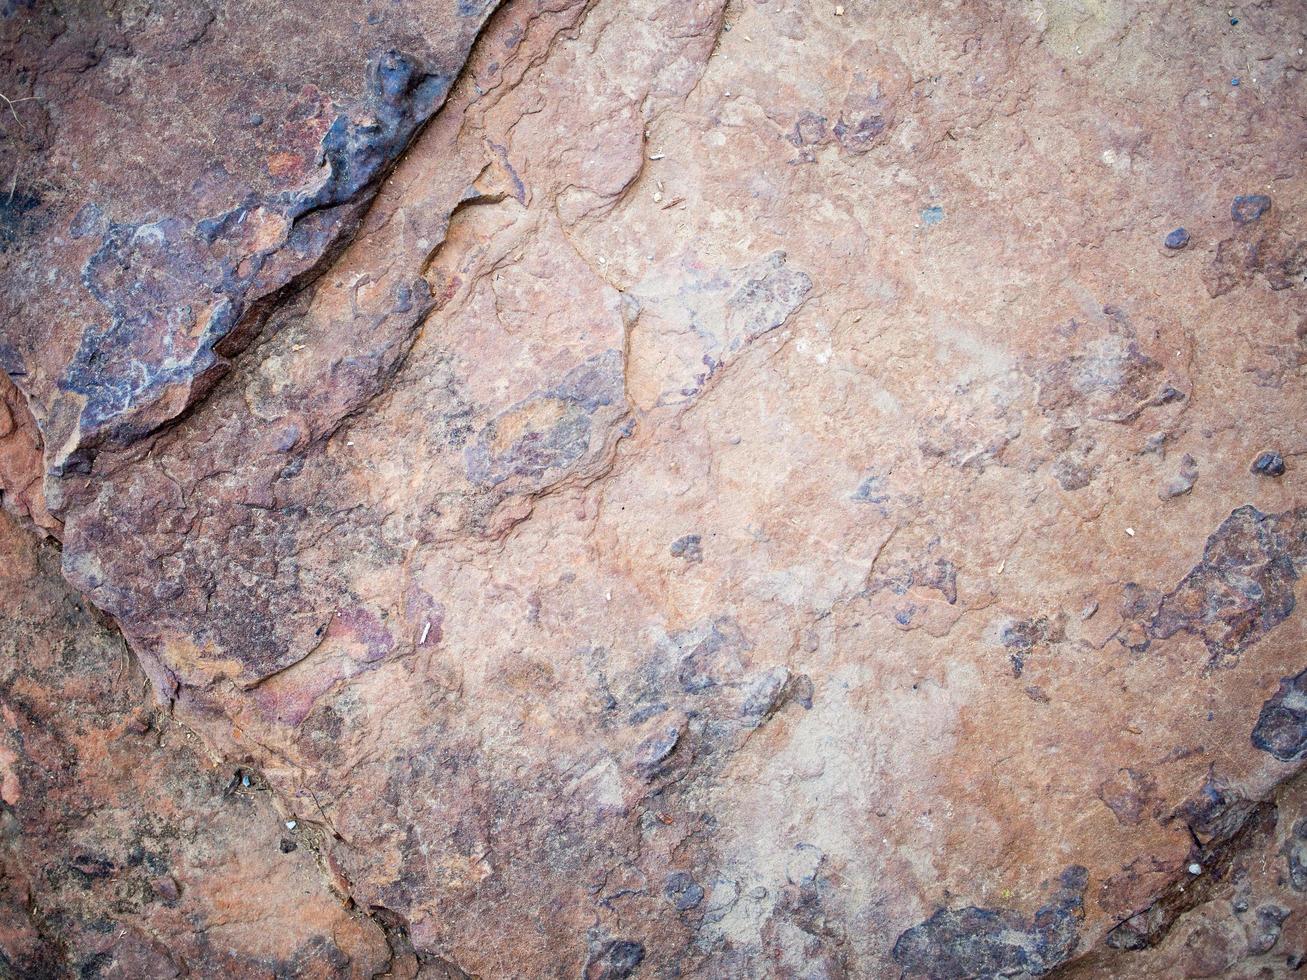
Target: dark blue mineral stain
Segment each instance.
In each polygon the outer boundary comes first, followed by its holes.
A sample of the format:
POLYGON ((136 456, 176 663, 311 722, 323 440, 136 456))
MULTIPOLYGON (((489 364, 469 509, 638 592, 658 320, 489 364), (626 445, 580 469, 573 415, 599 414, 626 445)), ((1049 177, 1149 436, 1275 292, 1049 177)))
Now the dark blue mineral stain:
POLYGON ((1029 919, 1014 910, 974 907, 955 909, 940 908, 928 919, 898 936, 892 954, 904 977, 917 977, 932 980, 961 980, 1022 975, 1043 976, 1071 958, 1079 943, 1078 930, 1083 914, 1083 897, 1089 877, 1085 868, 1074 865, 1061 874, 1057 893, 1029 919))
MULTIPOLYGON (((105 308, 105 319, 87 328, 61 382, 61 389, 84 398, 77 424, 80 445, 93 445, 107 438, 130 442, 171 418, 194 398, 188 388, 223 366, 216 347, 235 330, 253 300, 284 285, 288 274, 259 279, 272 250, 285 249, 301 269, 325 251, 342 230, 341 215, 328 209, 365 199, 447 94, 452 76, 425 71, 411 58, 392 49, 372 60, 357 111, 337 118, 323 139, 320 156, 328 176, 311 191, 289 191, 262 201, 252 196, 231 210, 190 222, 174 216, 148 223, 111 225, 81 274, 84 285, 105 308), (261 207, 294 222, 286 243, 251 254, 246 218, 261 207)), ((93 203, 80 211, 69 229, 75 237, 99 231, 104 218, 93 203)), ((14 223, 0 209, 0 248, 14 223)))
POLYGON ((698 906, 704 898, 704 890, 693 878, 688 872, 678 871, 668 875, 663 889, 664 897, 679 911, 688 911, 698 906))
POLYGON ((1143 622, 1144 637, 1131 648, 1146 650, 1152 641, 1186 633, 1200 638, 1206 647, 1213 665, 1232 666, 1240 653, 1290 616, 1296 607, 1295 584, 1307 556, 1307 506, 1269 516, 1247 504, 1233 511, 1207 540, 1201 560, 1174 589, 1158 598, 1130 582, 1127 586, 1122 611, 1125 618, 1143 622))
POLYGON ((407 146, 414 134, 444 100, 453 81, 453 75, 425 71, 409 56, 391 49, 370 63, 361 110, 357 121, 344 113, 336 118, 323 140, 320 156, 331 172, 328 179, 312 194, 292 193, 288 201, 288 216, 296 218, 311 210, 327 208, 353 199, 380 176, 407 146))
POLYGON ((561 472, 579 462, 590 450, 594 416, 603 409, 624 410, 625 402, 622 352, 610 350, 594 356, 570 371, 556 387, 539 392, 506 410, 483 427, 476 442, 464 451, 469 480, 482 486, 497 487, 514 477, 534 487, 544 483, 551 473, 561 472), (519 432, 510 444, 502 445, 498 433, 506 427, 519 432))
POLYGON ((584 980, 626 980, 635 974, 645 957, 645 949, 641 943, 629 939, 617 939, 598 942, 592 946, 583 973, 584 980))
POLYGON ((36 216, 42 199, 35 193, 21 190, 16 190, 0 196, 0 252, 7 251, 11 248, 23 237, 36 230, 37 225, 36 216))
MULTIPOLYGON (((1258 220, 1272 207, 1272 201, 1270 197, 1265 195, 1241 195, 1234 199, 1231 208, 1231 217, 1234 222, 1241 225, 1250 223, 1258 220)), ((1237 78, 1233 83, 1238 85, 1237 78)))
POLYGON ((1295 762, 1307 757, 1307 670, 1296 675, 1282 679, 1276 693, 1264 703, 1251 735, 1252 745, 1283 762, 1295 762))
POLYGON ((670 546, 670 554, 674 557, 680 558, 690 563, 697 563, 703 561, 702 538, 700 534, 688 534, 674 540, 670 546))

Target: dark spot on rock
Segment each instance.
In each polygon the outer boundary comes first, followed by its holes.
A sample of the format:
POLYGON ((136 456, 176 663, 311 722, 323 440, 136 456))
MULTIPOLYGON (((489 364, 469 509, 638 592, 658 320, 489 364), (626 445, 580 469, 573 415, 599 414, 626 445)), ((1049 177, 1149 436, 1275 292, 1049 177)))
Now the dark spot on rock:
POLYGON ((672 644, 682 653, 677 666, 677 679, 683 691, 694 694, 701 693, 722 683, 739 672, 738 651, 744 647, 744 639, 737 625, 730 619, 719 620, 674 634, 671 638, 672 644))
POLYGON ((1289 916, 1289 911, 1279 906, 1268 904, 1259 907, 1256 912, 1256 927, 1249 936, 1249 952, 1255 955, 1260 955, 1270 952, 1279 941, 1283 924, 1289 916))
MULTIPOLYGON (((1250 223, 1258 220, 1272 207, 1272 201, 1270 197, 1265 195, 1242 195, 1235 198, 1231 207, 1231 217, 1234 222, 1241 225, 1250 223)), ((1232 80, 1232 85, 1238 85, 1238 78, 1232 80)))
POLYGON ((683 871, 676 871, 669 875, 666 880, 663 891, 664 896, 678 911, 686 911, 697 907, 701 902, 704 896, 704 889, 695 882, 691 875, 683 871))
POLYGON ((1146 650, 1152 641, 1187 632, 1203 640, 1213 664, 1231 665, 1240 653, 1286 619, 1295 609, 1294 585, 1298 577, 1298 567, 1307 560, 1307 506, 1269 516, 1248 505, 1235 510, 1206 541, 1202 559, 1173 590, 1154 602, 1153 593, 1129 584, 1121 608, 1126 621, 1135 620, 1135 625, 1126 629, 1121 641, 1139 651, 1146 650))
POLYGON ((923 977, 932 980, 952 980, 1019 975, 1043 976, 1071 957, 1079 943, 1078 926, 1083 914, 1083 896, 1087 883, 1087 870, 1075 865, 1063 873, 1056 895, 1029 919, 1012 910, 971 907, 956 909, 939 908, 929 919, 899 935, 892 954, 904 977, 923 977))
POLYGON ((834 133, 842 148, 848 152, 861 154, 871 149, 878 137, 889 127, 886 118, 878 113, 872 113, 847 122, 842 114, 834 128, 834 133))
POLYGON ((818 145, 828 140, 827 121, 825 117, 810 111, 805 111, 799 115, 792 130, 788 137, 789 141, 796 147, 818 145))
POLYGON ((17 190, 12 193, 0 194, 0 251, 7 251, 22 237, 34 231, 36 226, 34 215, 41 203, 40 197, 31 191, 17 190))
POLYGON ((1065 637, 1064 619, 1060 617, 1051 620, 1046 616, 1008 623, 1004 626, 1000 634, 1000 640, 1005 647, 1012 651, 1009 655, 1014 679, 1021 677, 1026 665, 1029 654, 1037 650, 1045 650, 1051 645, 1062 641, 1065 637))
POLYGON ((651 735, 643 741, 636 751, 636 771, 645 778, 651 779, 659 774, 680 743, 682 734, 682 728, 679 724, 669 726, 651 735))
POLYGON ((296 842, 287 838, 282 838, 279 845, 280 852, 286 854, 294 852, 298 846, 296 842))
POLYGON ((588 359, 568 373, 557 387, 538 393, 499 414, 483 428, 475 443, 465 450, 468 475, 473 482, 486 486, 499 486, 514 477, 534 490, 581 462, 591 452, 592 434, 597 422, 615 421, 625 413, 624 378, 621 352, 612 349, 588 359))
POLYGON ((693 563, 702 562, 703 554, 701 544, 702 540, 699 534, 687 534, 675 540, 670 547, 670 552, 673 557, 681 558, 688 562, 693 563))
POLYGON ((443 100, 453 80, 449 75, 424 71, 412 57, 391 49, 371 62, 358 122, 345 115, 338 116, 322 141, 322 155, 330 170, 330 176, 312 193, 295 193, 287 203, 289 216, 297 218, 312 210, 324 209, 354 198, 385 171, 407 145, 415 132, 443 100))
POLYGON ((1278 477, 1284 475, 1286 469, 1283 457, 1278 451, 1266 451, 1257 456, 1250 469, 1252 473, 1273 477, 1278 477))
POLYGON ((1254 746, 1283 762, 1299 761, 1307 755, 1307 669, 1293 677, 1282 679, 1276 693, 1264 703, 1251 736, 1254 746))
MULTIPOLYGON (((852 495, 852 500, 878 505, 882 505, 889 500, 889 496, 885 491, 886 478, 880 474, 872 473, 864 478, 852 495)), ((877 506, 883 516, 886 512, 884 506, 877 506)))
POLYGON ((1282 848, 1286 858, 1289 874, 1289 884, 1295 891, 1307 892, 1307 818, 1297 820, 1293 826, 1291 835, 1282 848))
POLYGON ((1098 468, 1087 461, 1082 453, 1068 452, 1062 454, 1053 462, 1052 473, 1061 488, 1066 491, 1071 492, 1087 487, 1097 475, 1098 468))
POLYGON ((585 980, 626 980, 636 972, 645 957, 645 949, 640 943, 627 939, 619 939, 605 942, 592 949, 584 970, 585 980))
POLYGON ((1184 249, 1188 245, 1191 237, 1185 228, 1180 227, 1173 230, 1166 235, 1164 239, 1164 246, 1169 249, 1176 250, 1184 249))

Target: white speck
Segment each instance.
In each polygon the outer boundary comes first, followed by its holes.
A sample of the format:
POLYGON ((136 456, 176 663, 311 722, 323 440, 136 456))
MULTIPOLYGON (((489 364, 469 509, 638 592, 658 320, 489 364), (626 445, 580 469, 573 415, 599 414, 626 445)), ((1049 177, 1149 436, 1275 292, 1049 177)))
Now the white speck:
POLYGON ((285 821, 285 825, 286 829, 290 830, 294 830, 298 824, 294 819, 285 821))
POLYGON ((654 161, 660 160, 664 158, 666 154, 660 153, 655 154, 650 154, 648 158, 649 160, 654 161))
POLYGON ((843 5, 835 5, 834 12, 835 16, 843 16, 845 11, 843 5))
POLYGON ((420 646, 425 644, 429 634, 431 626, 430 621, 424 623, 423 628, 419 642, 420 646))
POLYGON ((346 445, 352 447, 355 443, 351 440, 346 441, 346 445))
POLYGON ((1133 528, 1127 527, 1125 530, 1126 534, 1132 537, 1135 536, 1135 532, 1133 528))
POLYGON ((1192 875, 1200 875, 1203 869, 1201 865, 1197 863, 1191 863, 1188 867, 1188 872, 1192 875))
POLYGON ((599 257, 598 261, 600 265, 606 265, 607 261, 605 257, 599 257))
POLYGON ((663 194, 660 192, 654 192, 653 199, 654 203, 660 203, 663 199, 663 194))
POLYGON ((605 593, 605 601, 611 601, 612 596, 611 589, 605 593))

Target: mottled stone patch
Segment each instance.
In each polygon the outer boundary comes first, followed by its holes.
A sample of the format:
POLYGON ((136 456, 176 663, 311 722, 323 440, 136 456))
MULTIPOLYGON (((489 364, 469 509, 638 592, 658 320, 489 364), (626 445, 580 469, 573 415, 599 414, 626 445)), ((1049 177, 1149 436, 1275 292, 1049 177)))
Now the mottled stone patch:
POLYGON ((1212 666, 1229 666, 1236 662, 1239 654, 1290 616, 1296 605, 1294 590, 1299 568, 1307 556, 1303 530, 1307 523, 1307 507, 1268 516, 1249 504, 1234 510, 1207 540, 1201 561, 1171 590, 1157 598, 1134 584, 1127 585, 1123 612, 1141 626, 1141 636, 1124 635, 1121 641, 1137 650, 1146 650, 1155 639, 1167 639, 1182 633, 1198 637, 1206 647, 1212 666))
POLYGON ((1089 875, 1084 867, 1074 866, 1063 872, 1056 896, 1029 918, 1013 910, 969 906, 961 909, 938 909, 929 919, 898 936, 892 956, 902 969, 904 977, 922 977, 934 980, 1030 975, 1042 976, 1070 958, 1079 944, 1079 923, 1083 916, 1083 898, 1089 875))
POLYGON ((536 394, 501 413, 484 426, 474 443, 465 450, 468 478, 474 483, 485 487, 532 492, 542 488, 596 456, 605 446, 608 433, 626 413, 622 352, 610 350, 594 356, 568 373, 559 385, 536 394))
POLYGON ((1282 680, 1276 693, 1263 704, 1251 736, 1252 743, 1259 749, 1272 755, 1281 762, 1296 762, 1307 756, 1307 670, 1282 680))

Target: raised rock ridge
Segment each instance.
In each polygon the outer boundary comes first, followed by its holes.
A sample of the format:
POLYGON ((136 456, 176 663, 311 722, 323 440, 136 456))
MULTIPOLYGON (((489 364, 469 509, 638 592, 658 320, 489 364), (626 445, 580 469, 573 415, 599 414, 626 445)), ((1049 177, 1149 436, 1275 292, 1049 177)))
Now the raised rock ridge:
POLYGON ((13 176, 0 219, 0 489, 5 510, 3 752, 4 967, 21 976, 291 975, 700 977, 1289 976, 1307 957, 1301 764, 1306 757, 1307 339, 1304 134, 1307 15, 1289 3, 1238 10, 1125 2, 820 4, 773 0, 405 0, 355 6, 275 1, 64 5, 16 1, 0 7, 1 162, 13 176))

